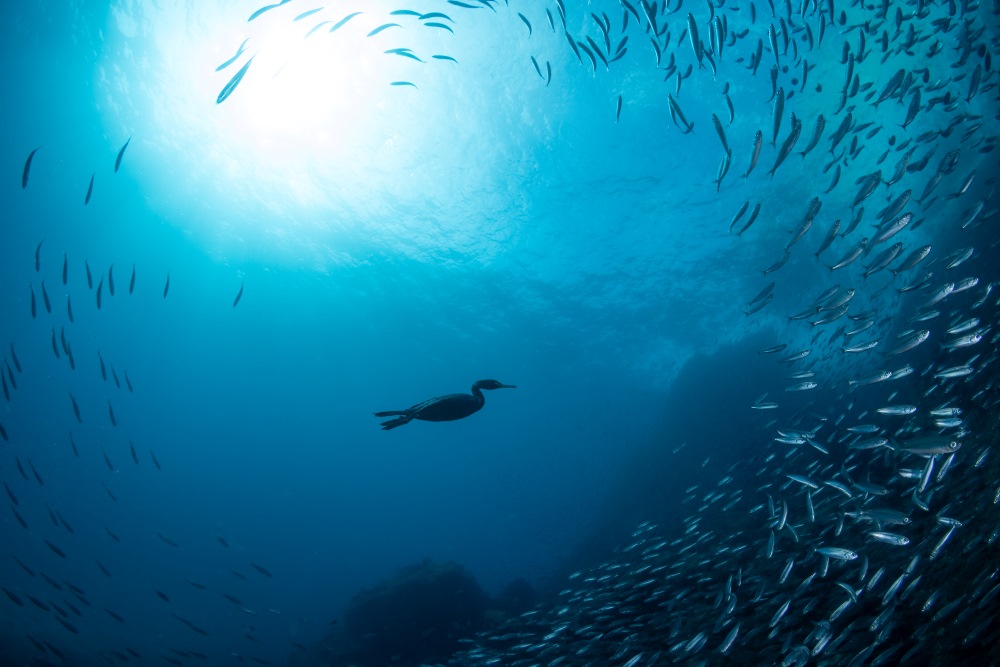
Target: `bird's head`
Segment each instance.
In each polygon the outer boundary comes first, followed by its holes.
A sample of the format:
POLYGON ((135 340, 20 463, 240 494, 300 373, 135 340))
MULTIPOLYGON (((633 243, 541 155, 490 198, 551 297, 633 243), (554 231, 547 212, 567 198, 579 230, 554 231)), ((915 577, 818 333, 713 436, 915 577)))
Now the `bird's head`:
POLYGON ((475 386, 481 389, 490 390, 504 388, 516 388, 516 386, 504 384, 492 379, 488 379, 476 381, 475 386))

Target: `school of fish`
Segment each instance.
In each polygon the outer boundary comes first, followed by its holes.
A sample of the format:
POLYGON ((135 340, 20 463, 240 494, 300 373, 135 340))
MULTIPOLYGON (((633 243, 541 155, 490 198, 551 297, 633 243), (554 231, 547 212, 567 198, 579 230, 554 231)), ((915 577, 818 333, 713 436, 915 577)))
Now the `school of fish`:
MULTIPOLYGON (((1000 480, 994 447, 998 425, 997 346, 1000 335, 995 187, 1000 167, 994 155, 1000 107, 992 54, 1000 44, 1000 6, 963 2, 825 2, 595 2, 588 20, 567 16, 567 4, 557 0, 545 13, 584 67, 607 69, 628 44, 647 50, 669 86, 665 106, 682 150, 691 148, 695 129, 709 125, 682 110, 682 82, 692 76, 712 76, 722 83, 719 113, 710 116, 717 143, 702 135, 697 150, 720 154, 712 189, 724 196, 734 161, 745 179, 757 178, 766 135, 775 154, 766 178, 783 169, 801 169, 815 195, 803 203, 785 244, 774 249, 775 263, 760 268, 766 282, 740 306, 748 322, 782 303, 800 304, 755 328, 780 339, 756 352, 788 370, 784 386, 763 386, 748 409, 761 412, 761 430, 745 460, 720 472, 716 485, 691 485, 682 501, 680 533, 644 521, 609 560, 570 574, 558 599, 469 639, 451 665, 809 665, 993 664, 991 648, 1000 636, 1000 480), (726 136, 736 114, 730 86, 756 87, 768 104, 754 114, 772 120, 750 137, 726 136), (824 90, 834 105, 811 118, 798 117, 795 102, 824 90), (786 266, 815 264, 814 283, 779 280, 786 266), (843 76, 833 82, 808 76, 837 53, 843 76), (909 237, 920 226, 933 227, 931 244, 909 237)), ((734 207, 727 231, 745 239, 755 221, 788 213, 765 201, 746 200, 734 207)), ((615 122, 621 122, 626 92, 616 98, 615 122)))

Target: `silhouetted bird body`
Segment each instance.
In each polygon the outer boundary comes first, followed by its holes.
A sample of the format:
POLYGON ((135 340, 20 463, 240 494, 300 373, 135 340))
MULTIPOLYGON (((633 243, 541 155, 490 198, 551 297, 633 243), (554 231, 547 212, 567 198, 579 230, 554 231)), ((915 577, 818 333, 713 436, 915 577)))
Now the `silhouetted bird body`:
POLYGON ((386 411, 373 413, 377 417, 396 417, 381 423, 382 429, 387 430, 403 425, 414 419, 439 422, 457 420, 468 416, 480 410, 486 402, 482 389, 490 390, 502 388, 517 388, 512 385, 506 385, 494 380, 479 380, 472 385, 471 394, 451 394, 430 399, 401 411, 386 411))

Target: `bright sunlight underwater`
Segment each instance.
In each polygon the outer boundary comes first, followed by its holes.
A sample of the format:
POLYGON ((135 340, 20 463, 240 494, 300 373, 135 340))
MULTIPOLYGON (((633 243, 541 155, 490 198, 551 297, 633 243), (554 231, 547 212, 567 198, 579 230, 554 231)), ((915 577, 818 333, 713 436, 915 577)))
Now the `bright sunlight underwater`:
POLYGON ((1000 5, 996 0, 214 0, 26 0, 7 7, 3 29, 5 120, 0 131, 0 391, 0 665, 252 665, 385 667, 991 664, 1000 632, 1000 550, 998 182, 1000 5))

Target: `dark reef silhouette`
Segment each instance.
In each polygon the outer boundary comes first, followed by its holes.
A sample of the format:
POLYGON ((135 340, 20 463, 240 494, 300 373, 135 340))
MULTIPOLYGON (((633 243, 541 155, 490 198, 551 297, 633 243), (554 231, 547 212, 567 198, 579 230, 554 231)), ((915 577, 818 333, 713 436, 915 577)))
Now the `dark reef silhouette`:
POLYGON ((289 665, 354 665, 358 667, 408 667, 422 664, 446 662, 453 653, 462 647, 460 640, 501 622, 510 616, 532 608, 539 598, 535 589, 524 579, 513 580, 492 600, 482 589, 474 577, 459 564, 452 562, 438 563, 426 560, 404 567, 394 576, 356 594, 347 606, 342 617, 323 641, 306 651, 299 651, 290 658, 289 665))

